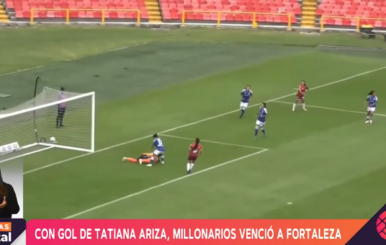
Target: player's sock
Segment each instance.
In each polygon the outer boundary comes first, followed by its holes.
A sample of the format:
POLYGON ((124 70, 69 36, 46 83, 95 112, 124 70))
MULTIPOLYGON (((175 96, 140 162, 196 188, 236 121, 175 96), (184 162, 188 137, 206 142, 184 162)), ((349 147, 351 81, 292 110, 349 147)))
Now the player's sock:
POLYGON ((59 127, 59 115, 56 120, 56 126, 59 127))
POLYGON ((263 127, 261 130, 264 135, 266 134, 265 131, 265 129, 263 127))
POLYGON ((258 126, 256 126, 255 129, 255 139, 258 135, 258 126))
POLYGON ((126 158, 125 160, 133 163, 137 163, 139 161, 137 159, 133 158, 126 158))
POLYGON ((296 106, 296 102, 295 104, 294 102, 292 110, 295 111, 296 106))
POLYGON ((240 118, 242 118, 245 113, 245 109, 243 108, 242 107, 241 112, 240 118))
POLYGON ((191 173, 190 164, 191 163, 187 163, 187 174, 190 174, 191 173))
POLYGON ((303 107, 303 110, 307 110, 306 109, 305 103, 302 103, 303 107))
POLYGON ((194 164, 192 162, 190 165, 190 168, 189 172, 191 173, 194 166, 194 164))
POLYGON ((160 158, 162 164, 164 164, 164 157, 163 154, 160 158))

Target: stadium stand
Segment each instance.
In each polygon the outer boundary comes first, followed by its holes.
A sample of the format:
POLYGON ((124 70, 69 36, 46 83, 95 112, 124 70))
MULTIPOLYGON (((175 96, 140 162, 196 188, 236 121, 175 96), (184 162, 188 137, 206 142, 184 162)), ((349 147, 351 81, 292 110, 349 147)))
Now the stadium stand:
POLYGON ((138 14, 132 10, 140 9, 142 21, 147 21, 149 17, 145 0, 108 0, 110 1, 102 0, 6 0, 6 8, 11 17, 13 17, 19 20, 28 19, 31 17, 31 9, 37 9, 33 11, 35 20, 44 19, 48 19, 54 21, 58 19, 63 20, 66 16, 66 10, 71 9, 69 14, 71 18, 75 18, 81 20, 87 20, 94 19, 99 21, 102 17, 101 9, 106 9, 105 14, 106 20, 123 21, 130 19, 136 20, 138 14))
POLYGON ((318 4, 317 0, 303 0, 302 3, 302 9, 301 26, 305 28, 314 28, 315 26, 316 20, 316 16, 317 4, 318 4))
POLYGON ((220 16, 221 22, 236 22, 240 23, 251 22, 253 18, 252 12, 256 12, 256 18, 257 22, 261 22, 273 24, 284 24, 288 23, 288 16, 285 14, 291 14, 291 22, 295 24, 297 21, 296 15, 301 15, 301 7, 297 0, 215 0, 160 0, 164 19, 164 21, 179 21, 182 17, 183 11, 186 11, 185 17, 187 21, 201 22, 206 21, 216 21, 220 16), (247 13, 231 13, 233 12, 249 12, 247 13), (219 15, 218 11, 223 11, 219 15))
POLYGON ((4 6, 3 3, 1 3, 0 8, 0 23, 8 23, 9 21, 9 19, 8 14, 7 14, 4 6))
POLYGON ((386 28, 386 0, 363 0, 359 1, 353 0, 323 0, 320 4, 317 10, 317 16, 324 16, 322 20, 326 26, 332 26, 353 27, 357 26, 359 19, 359 26, 367 25, 371 25, 377 28, 377 27, 386 28))

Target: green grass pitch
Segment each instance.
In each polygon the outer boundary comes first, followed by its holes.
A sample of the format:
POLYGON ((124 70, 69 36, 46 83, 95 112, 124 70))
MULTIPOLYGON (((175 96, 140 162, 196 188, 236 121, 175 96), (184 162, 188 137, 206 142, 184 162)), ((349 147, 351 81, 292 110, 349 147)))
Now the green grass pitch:
POLYGON ((383 48, 385 44, 379 40, 364 40, 355 35, 327 34, 319 36, 303 36, 297 33, 271 32, 240 30, 189 29, 162 31, 124 28, 37 27, 4 30, 0 33, 3 57, 0 73, 14 72, 0 76, 0 91, 14 96, 0 99, 1 106, 10 107, 31 98, 35 76, 42 76, 41 86, 57 88, 63 86, 74 92, 96 91, 96 152, 92 154, 54 149, 25 157, 24 173, 25 185, 24 207, 26 219, 47 218, 298 218, 368 218, 384 203, 384 177, 386 173, 384 153, 386 110, 382 104, 385 89, 386 64, 384 51, 329 50, 318 48, 320 44, 383 48), (160 132, 167 150, 164 164, 150 168, 120 161, 123 156, 135 157, 151 148, 151 133, 160 132), (201 138, 204 150, 194 169, 193 176, 186 177, 187 148, 196 136, 201 138), (266 127, 267 137, 253 140, 257 107, 262 101, 266 101, 269 114, 266 127), (365 125, 365 96, 372 89, 377 90, 380 103, 372 125, 365 125), (304 78, 311 89, 306 97, 307 111, 291 112, 297 85, 304 78), (248 84, 252 85, 254 96, 244 118, 239 120, 240 91, 248 84), (9 43, 13 43, 12 49, 6 48, 9 43))

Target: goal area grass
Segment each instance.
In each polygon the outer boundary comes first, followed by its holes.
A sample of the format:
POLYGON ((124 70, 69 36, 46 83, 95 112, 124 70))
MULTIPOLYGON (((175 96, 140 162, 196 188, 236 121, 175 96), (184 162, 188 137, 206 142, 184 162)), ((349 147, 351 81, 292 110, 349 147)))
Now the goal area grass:
POLYGON ((32 98, 35 77, 42 77, 41 87, 60 88, 79 93, 96 91, 96 115, 95 154, 58 149, 53 149, 26 156, 24 160, 24 211, 26 219, 47 218, 254 218, 369 218, 384 204, 383 189, 386 166, 383 158, 386 115, 386 108, 382 104, 386 84, 385 43, 381 40, 366 40, 352 34, 323 34, 319 36, 308 36, 297 33, 238 30, 194 29, 160 30, 114 27, 35 27, 3 30, 0 34, 2 44, 3 57, 11 57, 1 61, 0 92, 13 96, 0 99, 0 107, 11 107, 32 98), (160 133, 166 149, 165 164, 156 164, 151 168, 121 161, 122 157, 135 157, 150 150, 153 133, 160 133), (196 136, 202 140, 203 154, 198 160, 190 177, 186 176, 187 151, 196 136), (258 106, 262 101, 267 102, 268 115, 266 127, 267 136, 254 140, 254 128, 258 106), (376 90, 380 101, 372 125, 365 124, 365 98, 370 90, 376 90), (297 87, 303 78, 311 88, 306 97, 307 113, 301 110, 291 111, 297 87), (239 119, 240 91, 250 84, 254 95, 244 117, 239 119), (320 45, 357 47, 350 49, 317 47, 320 45), (376 52, 362 48, 380 48, 376 52))

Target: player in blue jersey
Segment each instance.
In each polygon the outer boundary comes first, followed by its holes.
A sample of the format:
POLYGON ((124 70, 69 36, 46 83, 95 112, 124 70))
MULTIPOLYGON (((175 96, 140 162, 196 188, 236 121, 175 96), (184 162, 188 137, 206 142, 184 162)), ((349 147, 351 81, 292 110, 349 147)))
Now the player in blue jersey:
POLYGON ((247 109, 249 102, 249 101, 253 94, 251 88, 250 90, 250 85, 247 85, 245 89, 242 90, 241 95, 241 101, 240 105, 241 113, 240 118, 242 118, 245 113, 246 108, 247 109))
POLYGON ((370 91, 366 99, 367 109, 367 113, 366 124, 369 123, 371 124, 374 113, 375 112, 378 100, 377 96, 375 91, 370 91))
POLYGON ((151 167, 153 163, 160 161, 163 165, 164 164, 164 160, 165 148, 162 141, 158 136, 158 134, 154 134, 153 136, 152 151, 154 148, 153 155, 150 159, 140 159, 139 162, 140 164, 145 163, 149 163, 145 166, 151 167))
POLYGON ((261 129, 261 130, 264 135, 266 134, 265 131, 264 126, 266 122, 267 112, 266 103, 263 102, 261 108, 260 106, 259 111, 257 115, 257 119, 255 129, 255 139, 257 138, 259 129, 261 129))

